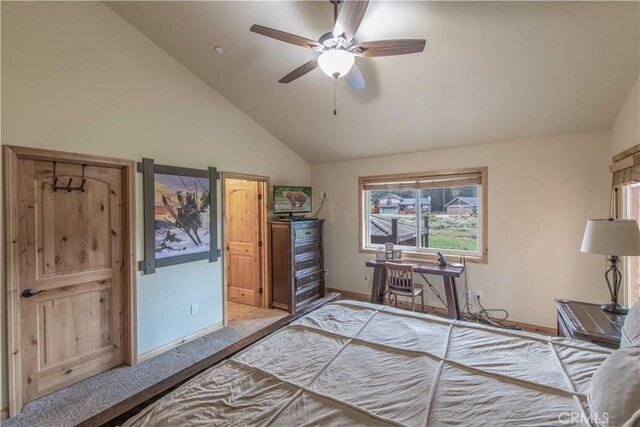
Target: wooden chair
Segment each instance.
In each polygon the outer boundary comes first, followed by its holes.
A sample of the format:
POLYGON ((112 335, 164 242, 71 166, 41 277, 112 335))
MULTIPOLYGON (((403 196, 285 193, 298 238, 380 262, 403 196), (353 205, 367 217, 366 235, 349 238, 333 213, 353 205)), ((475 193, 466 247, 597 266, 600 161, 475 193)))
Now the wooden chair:
POLYGON ((398 296, 411 296, 412 304, 412 311, 415 311, 415 300, 416 296, 421 296, 422 310, 424 313, 424 297, 423 288, 415 285, 414 278, 413 265, 409 264, 398 264, 386 262, 387 283, 389 300, 389 305, 391 305, 393 296, 395 298, 395 306, 398 307, 398 296))

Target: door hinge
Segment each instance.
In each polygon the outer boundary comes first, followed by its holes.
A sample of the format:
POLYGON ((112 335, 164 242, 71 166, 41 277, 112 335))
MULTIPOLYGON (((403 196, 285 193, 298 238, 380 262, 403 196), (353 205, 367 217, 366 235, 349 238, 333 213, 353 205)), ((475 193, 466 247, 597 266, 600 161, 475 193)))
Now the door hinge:
POLYGON ((259 288, 259 294, 263 294, 263 288, 261 288, 263 287, 259 288))
POLYGON ((259 247, 263 247, 263 241, 259 241, 258 243, 259 247))
POLYGON ((263 196, 262 194, 258 194, 258 200, 262 200, 263 196))

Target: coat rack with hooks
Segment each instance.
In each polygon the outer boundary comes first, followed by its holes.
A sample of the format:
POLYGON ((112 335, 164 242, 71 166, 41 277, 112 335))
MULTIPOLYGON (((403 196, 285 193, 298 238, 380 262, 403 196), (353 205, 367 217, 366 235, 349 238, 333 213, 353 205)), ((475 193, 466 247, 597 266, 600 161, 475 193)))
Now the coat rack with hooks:
POLYGON ((58 185, 58 177, 56 173, 56 161, 53 161, 53 180, 52 187, 54 192, 61 191, 65 191, 69 192, 73 191, 86 192, 84 187, 86 182, 85 176, 85 172, 86 164, 82 164, 82 172, 81 181, 80 185, 76 186, 72 186, 73 178, 69 178, 69 180, 66 185, 58 185))

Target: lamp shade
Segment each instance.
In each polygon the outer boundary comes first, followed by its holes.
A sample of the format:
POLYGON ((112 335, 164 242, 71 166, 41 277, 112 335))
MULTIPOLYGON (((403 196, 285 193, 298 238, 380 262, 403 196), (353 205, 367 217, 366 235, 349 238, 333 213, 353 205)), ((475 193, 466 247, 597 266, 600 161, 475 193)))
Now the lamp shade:
POLYGON ((580 252, 605 255, 626 256, 640 256, 640 232, 636 220, 618 219, 614 220, 608 219, 589 219, 587 223, 580 252))

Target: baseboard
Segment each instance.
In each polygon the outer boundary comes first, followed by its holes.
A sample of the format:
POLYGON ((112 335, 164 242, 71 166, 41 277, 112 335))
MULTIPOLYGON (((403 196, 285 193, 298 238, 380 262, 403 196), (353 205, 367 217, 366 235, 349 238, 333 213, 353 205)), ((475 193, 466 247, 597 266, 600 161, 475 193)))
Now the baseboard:
MULTIPOLYGON (((507 326, 514 326, 518 325, 523 331, 539 333, 539 334, 551 336, 557 336, 557 329, 509 320, 501 322, 507 326)), ((359 301, 369 302, 371 298, 370 295, 332 288, 327 288, 326 293, 335 292, 342 294, 344 298, 359 301)), ((437 315, 443 317, 447 317, 447 310, 443 308, 425 305, 424 313, 437 315)), ((411 309, 411 304, 404 301, 399 301, 398 308, 411 309)), ((421 312, 420 305, 416 303, 416 310, 421 312)))
POLYGON ((213 325, 168 343, 160 347, 150 350, 138 355, 138 363, 142 362, 158 355, 175 348, 181 345, 194 340, 201 337, 213 332, 223 327, 223 321, 213 325))
POLYGON ((0 420, 4 420, 8 418, 9 412, 8 406, 7 408, 2 408, 4 409, 0 410, 0 420))
POLYGON ((338 289, 330 288, 326 288, 325 292, 328 293, 336 292, 341 294, 344 298, 358 301, 369 302, 371 298, 370 295, 366 294, 358 293, 350 291, 338 289))

